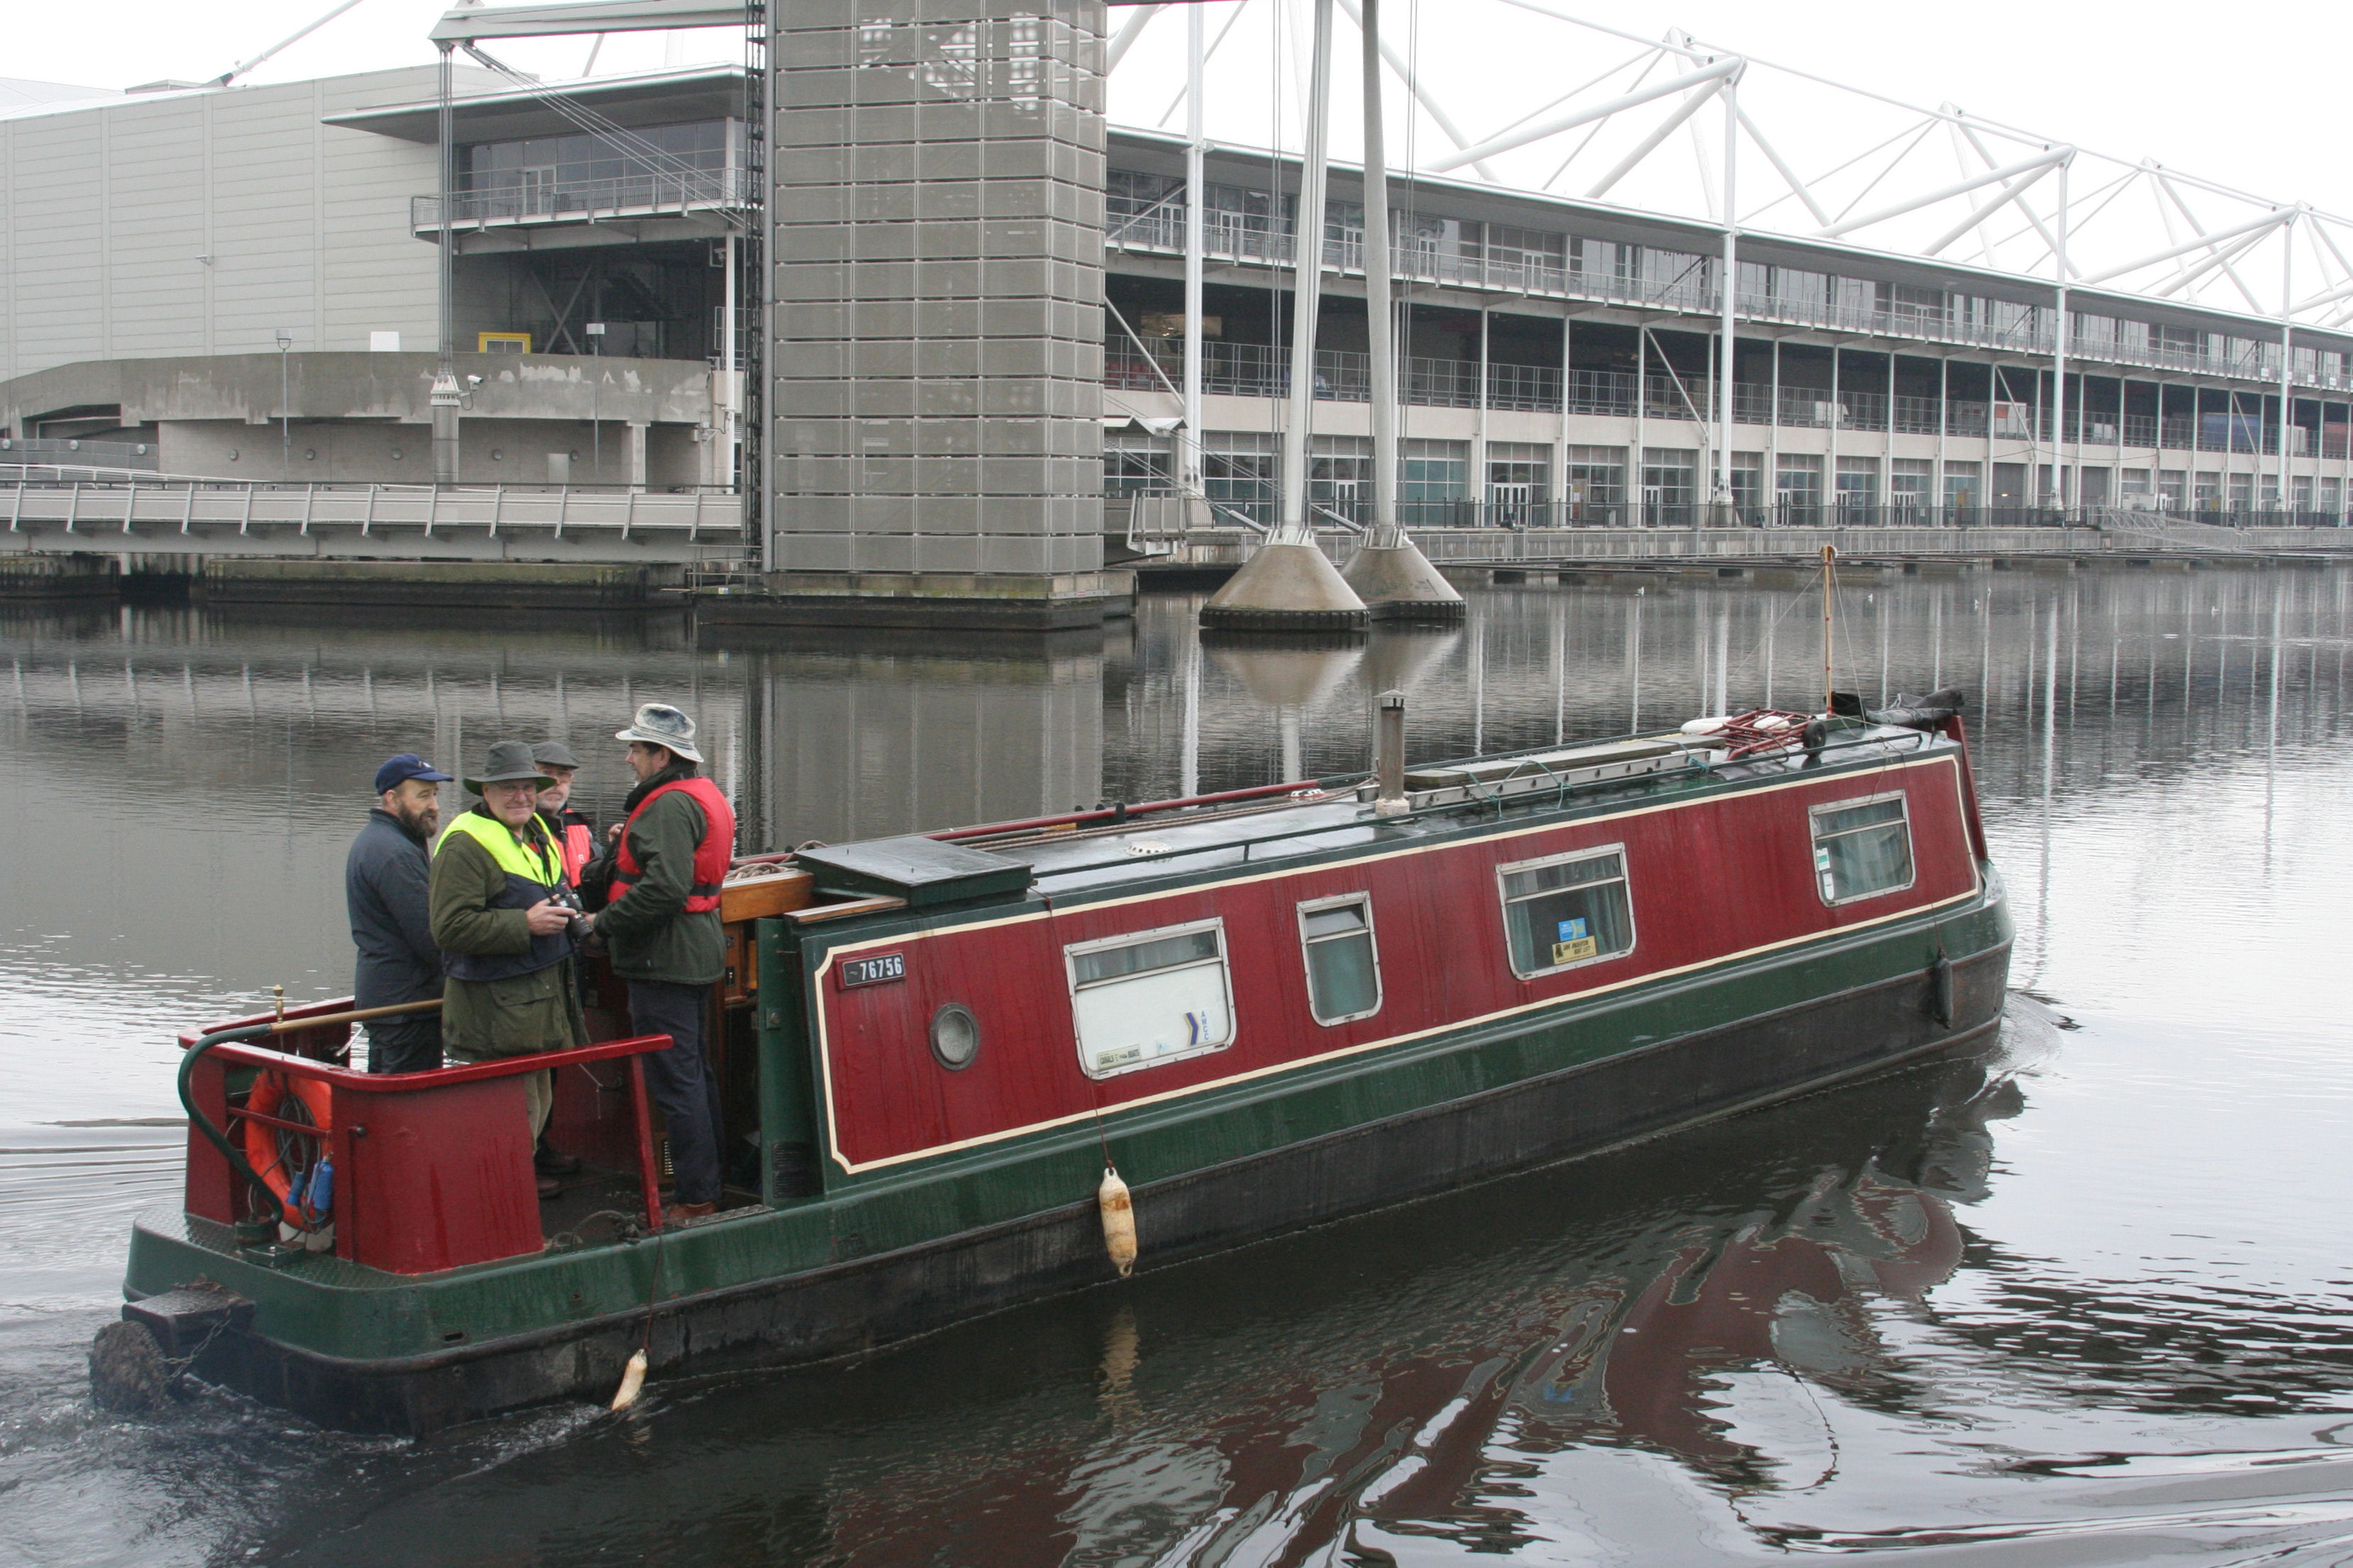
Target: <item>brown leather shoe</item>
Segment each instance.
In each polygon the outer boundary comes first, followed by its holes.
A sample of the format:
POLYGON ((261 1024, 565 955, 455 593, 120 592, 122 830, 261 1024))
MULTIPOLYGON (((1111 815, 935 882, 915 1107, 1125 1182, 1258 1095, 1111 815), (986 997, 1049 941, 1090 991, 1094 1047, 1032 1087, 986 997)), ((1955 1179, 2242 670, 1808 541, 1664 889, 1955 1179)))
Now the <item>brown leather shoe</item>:
POLYGON ((554 1176, 541 1174, 536 1178, 538 1196, 543 1202, 561 1194, 564 1189, 563 1184, 554 1176))
POLYGON ((693 1220, 713 1215, 718 1208, 714 1201, 691 1204, 671 1204, 663 1209, 663 1222, 666 1228, 680 1226, 693 1220))

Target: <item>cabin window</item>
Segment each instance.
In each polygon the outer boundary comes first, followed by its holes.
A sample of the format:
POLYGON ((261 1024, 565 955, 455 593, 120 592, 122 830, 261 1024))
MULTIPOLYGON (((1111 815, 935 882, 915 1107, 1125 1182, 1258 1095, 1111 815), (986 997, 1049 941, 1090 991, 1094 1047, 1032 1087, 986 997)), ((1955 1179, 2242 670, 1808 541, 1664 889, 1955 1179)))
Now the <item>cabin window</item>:
POLYGON ((1513 971, 1521 978, 1533 978, 1630 952, 1635 941, 1622 845, 1501 867, 1498 870, 1513 971))
POLYGON ((1377 1014, 1381 1005, 1381 989, 1369 897, 1360 893, 1300 903, 1298 915, 1313 1016, 1320 1025, 1336 1025, 1377 1014))
POLYGON ((1234 1037, 1234 1017, 1221 919, 1076 943, 1065 948, 1082 1068, 1092 1078, 1100 1079, 1225 1048, 1234 1037))
POLYGON ((1818 890, 1824 903, 1832 905, 1910 887, 1914 878, 1905 794, 1895 794, 1815 807, 1811 813, 1814 867, 1818 890))

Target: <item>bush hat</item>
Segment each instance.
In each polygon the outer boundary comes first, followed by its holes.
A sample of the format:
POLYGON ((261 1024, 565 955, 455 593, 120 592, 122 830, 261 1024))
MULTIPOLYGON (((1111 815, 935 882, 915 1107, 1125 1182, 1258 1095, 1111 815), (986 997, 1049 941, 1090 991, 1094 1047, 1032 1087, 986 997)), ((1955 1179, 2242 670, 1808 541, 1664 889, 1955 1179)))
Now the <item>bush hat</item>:
POLYGON ((582 765, 579 760, 563 742, 552 741, 534 744, 530 748, 532 760, 543 767, 560 767, 577 771, 582 765))
POLYGON ((466 789, 479 795, 484 793, 483 785, 491 783, 530 780, 539 788, 552 787, 555 781, 545 775, 533 757, 531 745, 518 741, 502 741, 491 745, 479 773, 462 780, 466 789))
POLYGON ((692 742, 696 727, 693 720, 678 709, 665 704, 649 703, 638 707, 630 726, 615 733, 617 739, 663 747, 680 758, 699 763, 704 760, 692 742))

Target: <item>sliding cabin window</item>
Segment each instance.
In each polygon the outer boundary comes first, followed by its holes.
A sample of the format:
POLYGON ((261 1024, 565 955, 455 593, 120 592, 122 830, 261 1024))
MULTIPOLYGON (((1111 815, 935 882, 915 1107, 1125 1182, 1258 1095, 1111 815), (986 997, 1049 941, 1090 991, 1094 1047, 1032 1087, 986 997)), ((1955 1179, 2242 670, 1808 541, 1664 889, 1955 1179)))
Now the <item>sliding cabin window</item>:
POLYGON ((1377 1014, 1381 1005, 1381 984, 1368 895, 1358 893, 1302 902, 1297 909, 1313 1017, 1321 1025, 1333 1026, 1377 1014))
POLYGON ((1908 888, 1915 879, 1905 793, 1898 792, 1865 799, 1817 806, 1810 811, 1816 887, 1824 904, 1833 905, 1908 888))
POLYGON ((1214 919, 1070 945, 1065 949, 1081 1064, 1089 1078, 1101 1079, 1225 1048, 1234 1040, 1234 1015, 1221 920, 1214 919))
POLYGON ((1520 979, 1533 978, 1622 954, 1633 949, 1635 939, 1622 845, 1503 866, 1498 870, 1512 967, 1520 979))

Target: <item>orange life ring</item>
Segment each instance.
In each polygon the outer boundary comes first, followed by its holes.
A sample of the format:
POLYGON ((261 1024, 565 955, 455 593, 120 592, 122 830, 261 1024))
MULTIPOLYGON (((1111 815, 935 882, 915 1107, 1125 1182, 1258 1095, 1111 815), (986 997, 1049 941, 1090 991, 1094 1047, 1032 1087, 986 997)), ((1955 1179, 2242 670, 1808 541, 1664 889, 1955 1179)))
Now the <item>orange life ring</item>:
MULTIPOLYGON (((325 1082, 302 1077, 290 1080, 276 1071, 264 1071, 258 1077, 248 1097, 247 1109, 259 1115, 280 1115, 280 1107, 290 1097, 299 1102, 302 1112, 323 1132, 331 1127, 332 1089, 325 1082)), ((244 1121, 244 1142, 247 1160, 281 1203, 291 1208, 291 1184, 280 1153, 280 1129, 248 1118, 244 1121)), ((313 1158, 322 1158, 326 1151, 322 1142, 313 1158)))

